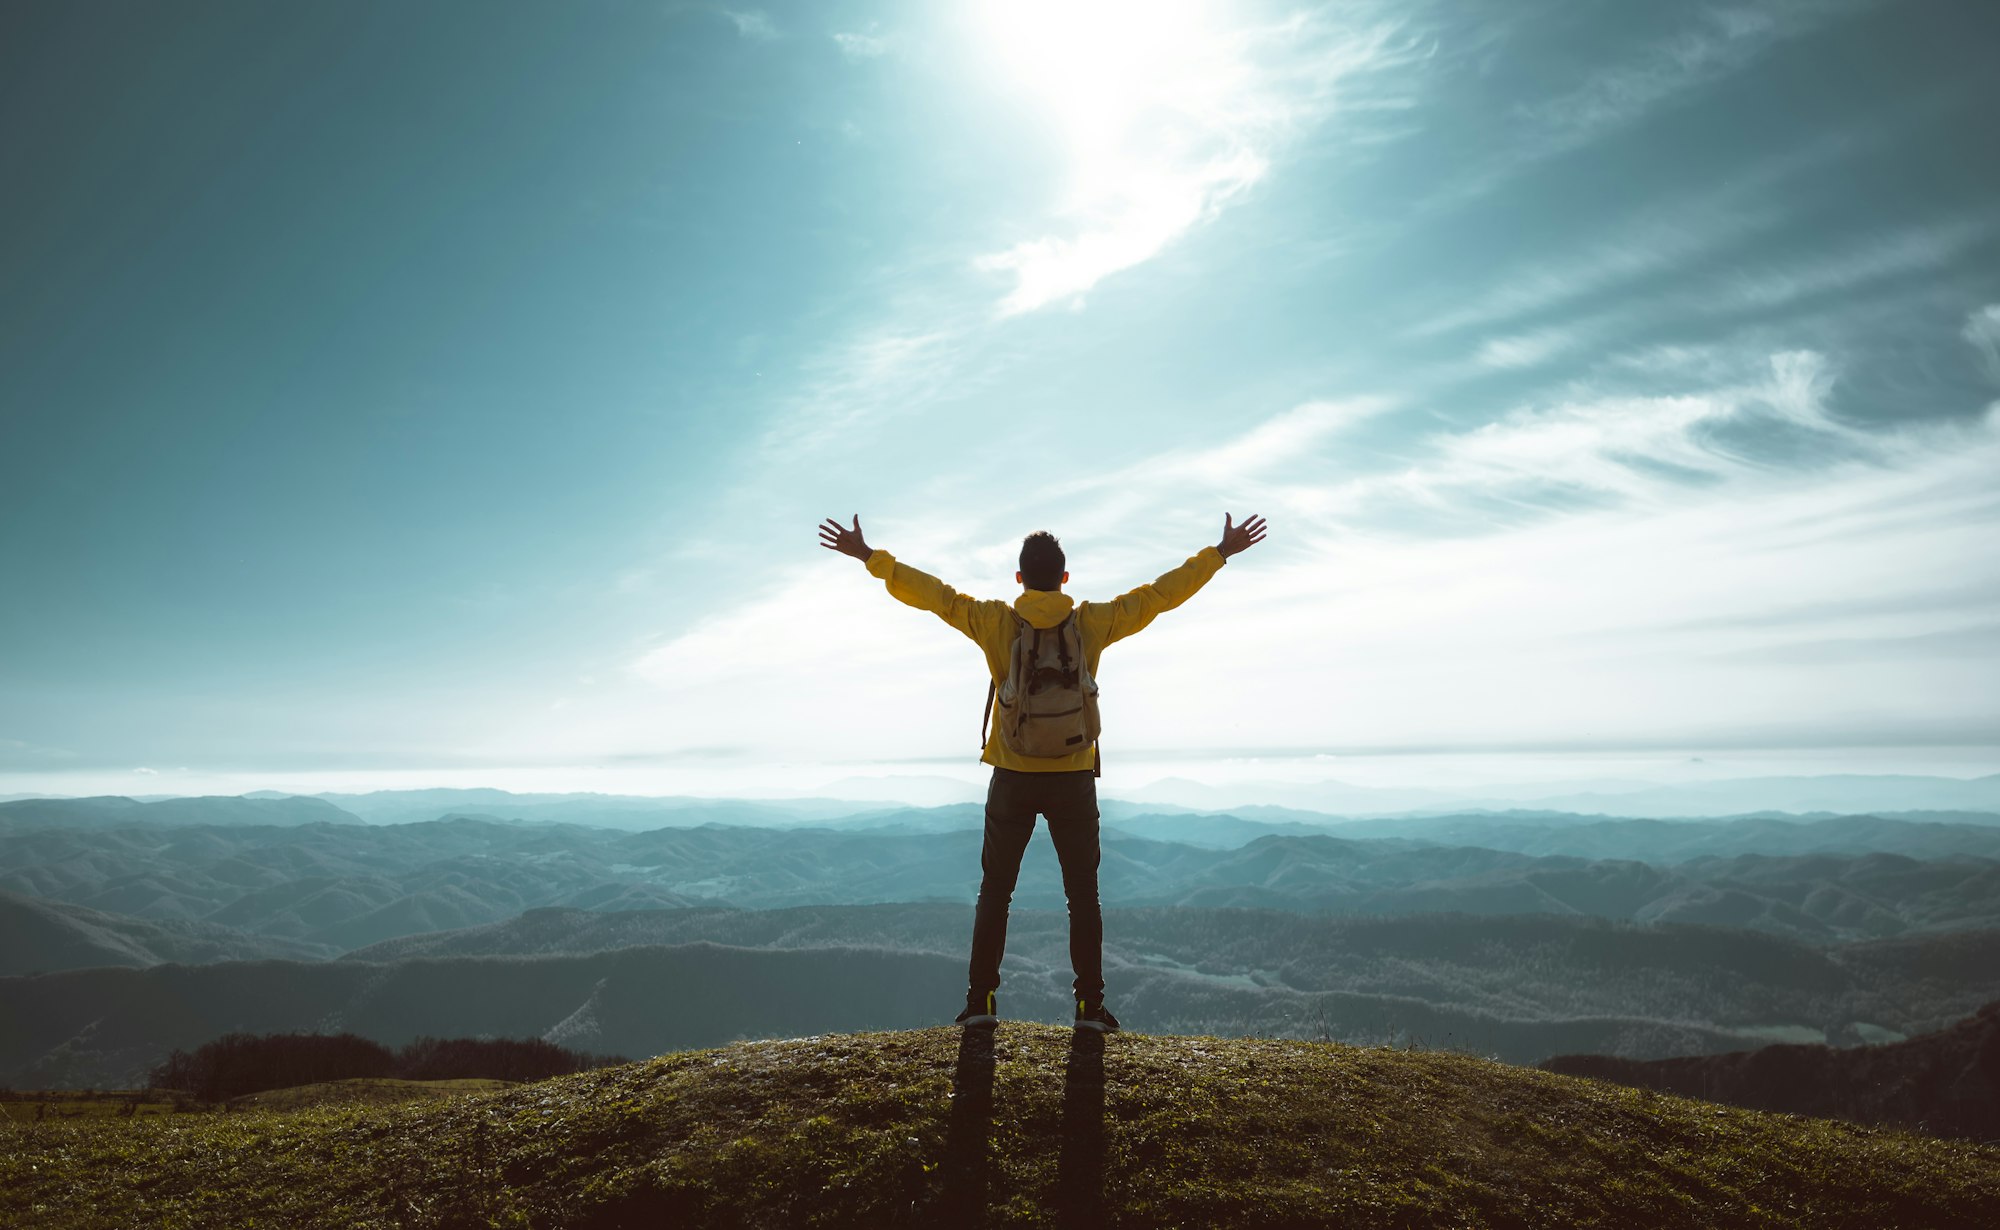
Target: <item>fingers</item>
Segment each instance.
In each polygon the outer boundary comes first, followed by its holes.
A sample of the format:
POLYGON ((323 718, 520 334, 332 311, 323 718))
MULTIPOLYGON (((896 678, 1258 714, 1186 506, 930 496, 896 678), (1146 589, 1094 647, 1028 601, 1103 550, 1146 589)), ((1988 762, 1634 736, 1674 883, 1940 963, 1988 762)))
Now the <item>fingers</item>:
MULTIPOLYGON (((1267 530, 1267 522, 1260 516, 1252 514, 1242 523, 1234 527, 1234 534, 1245 548, 1263 541, 1267 530)), ((1229 532, 1228 524, 1226 515, 1226 536, 1229 532)))
POLYGON ((861 527, 859 526, 858 513, 853 516, 853 523, 852 528, 854 533, 859 534, 861 533, 861 527))
POLYGON ((1231 531, 1232 527, 1231 513, 1225 512, 1225 536, 1231 531))

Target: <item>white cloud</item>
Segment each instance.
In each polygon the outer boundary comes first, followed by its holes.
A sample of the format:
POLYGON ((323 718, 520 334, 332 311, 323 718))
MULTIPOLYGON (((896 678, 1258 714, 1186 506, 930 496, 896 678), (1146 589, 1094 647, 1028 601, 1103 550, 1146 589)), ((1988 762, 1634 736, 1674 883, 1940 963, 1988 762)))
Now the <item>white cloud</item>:
POLYGON ((1944 268, 1995 232, 1995 224, 1985 217, 1968 217, 1913 226, 1863 242, 1850 242, 1834 255, 1817 257, 1781 268, 1743 272, 1728 279, 1727 306, 1769 310, 1807 299, 1853 290, 1864 285, 1944 268))
MULTIPOLYGON (((1744 459, 1710 433, 1751 419, 1850 440, 1858 433, 1827 416, 1828 367, 1814 355, 1777 355, 1762 381, 1675 397, 1570 403, 1432 440, 1427 456, 1388 485, 1365 476, 1319 486, 1350 503, 1347 522, 1311 535, 1292 515, 1276 519, 1271 543, 1231 563, 1206 591, 1106 657, 1107 762, 1116 769, 1144 752, 1199 747, 1202 755, 1342 747, 1661 744, 1798 738, 1988 720, 2000 679, 1992 638, 1958 634, 2000 620, 2000 591, 1964 584, 2000 526, 2000 500, 1989 480, 2000 455, 2000 414, 1980 424, 1873 437, 1861 461, 1787 468, 1744 459), (1597 489, 1608 501, 1497 522, 1464 512, 1444 534, 1413 534, 1396 514, 1414 500, 1459 505, 1553 480, 1597 489), (1679 469, 1629 467, 1627 453, 1646 453, 1679 469), (1885 601, 1945 593, 1952 601, 1885 601)), ((663 691, 642 729, 662 747, 744 743, 826 760, 974 756, 971 737, 984 685, 977 651, 938 620, 895 603, 851 561, 830 559, 645 655, 633 669, 663 691)), ((1089 491, 1053 499, 1090 525, 1091 547, 1070 543, 1075 562, 1097 577, 1166 568, 1199 545, 1175 516, 1203 462, 1179 450, 1130 467, 1166 474, 1101 522, 1089 491)), ((1266 485, 1310 487, 1350 414, 1313 403, 1263 423, 1214 453, 1266 485)), ((998 595, 1001 561, 972 562, 978 551, 911 546, 905 558, 972 592, 998 595)), ((1110 597, 1086 582, 1080 597, 1110 597)))
POLYGON ((1076 519, 1093 525, 1100 536, 1124 535, 1128 522, 1153 519, 1159 492, 1171 492, 1176 505, 1248 498, 1252 492, 1279 498, 1303 472, 1324 475, 1334 469, 1323 457, 1328 445, 1358 423, 1390 412, 1397 404, 1390 399, 1377 397, 1307 401, 1270 417, 1225 442, 1163 451, 1056 488, 1054 499, 1070 506, 1076 519))
POLYGON ((1568 350, 1575 344, 1574 335, 1560 330, 1550 329, 1522 335, 1489 339, 1481 345, 1475 361, 1484 366, 1502 369, 1519 369, 1538 366, 1568 350))
POLYGON ((878 58, 889 53, 895 44, 892 36, 874 33, 872 29, 868 32, 837 32, 830 35, 845 57, 857 60, 878 58))
POLYGON ((989 6, 984 35, 1017 87, 1063 141, 1070 175, 1051 217, 1031 225, 1041 233, 975 259, 975 269, 1012 278, 999 310, 1005 316, 1075 303, 1102 279, 1152 258, 1186 232, 1223 211, 1261 181, 1286 143, 1335 109, 1336 91, 1361 73, 1408 60, 1413 53, 1392 43, 1388 27, 1354 31, 1302 16, 1273 26, 1226 28, 1206 5, 1188 2, 1079 5, 1060 0, 1001 0, 989 6))
MULTIPOLYGON (((1486 285, 1418 321, 1408 334, 1421 339, 1553 314, 1595 298, 1610 303, 1651 302, 1660 291, 1644 284, 1690 279, 1699 284, 1699 309, 1738 308, 1757 298, 1769 307, 1785 301, 1789 288, 1830 287, 1843 275, 1850 286, 1876 268, 1893 275, 1978 238, 1978 219, 1948 220, 1861 242, 1847 241, 1833 257, 1817 256, 1744 276, 1738 269, 1720 274, 1725 286, 1703 270, 1750 253, 1752 243, 1783 232, 1793 212, 1783 204, 1787 194, 1805 190, 1796 182, 1866 150, 1882 147, 1935 118, 1931 108, 1914 106, 1864 125, 1830 132, 1795 149, 1760 160, 1752 170, 1714 185, 1696 186, 1620 219, 1595 234, 1580 234, 1557 254, 1538 254, 1503 267, 1486 285)), ((1629 307, 1610 309, 1608 316, 1636 319, 1645 313, 1629 307)))
POLYGON ((1411 332, 1414 337, 1435 336, 1549 311, 1618 287, 1696 264, 1702 259, 1780 224, 1783 216, 1774 202, 1746 199, 1762 195, 1763 174, 1750 181, 1675 199, 1670 204, 1619 224, 1604 236, 1570 245, 1568 254, 1555 259, 1540 257, 1503 270, 1483 293, 1477 293, 1420 322, 1411 332))
POLYGON ((1986 374, 1996 382, 2000 382, 2000 304, 1992 304, 1975 311, 1968 316, 1962 335, 1976 350, 1986 374))
POLYGON ((739 10, 721 9, 722 15, 732 23, 740 36, 755 41, 770 41, 779 37, 779 30, 768 14, 757 10, 739 10))
POLYGON ((964 326, 933 316, 927 324, 906 327, 886 326, 866 331, 838 346, 806 367, 800 388, 760 441, 766 455, 796 457, 810 454, 844 432, 887 412, 907 413, 920 408, 946 388, 962 361, 961 345, 966 333, 964 326))
POLYGON ((1678 495, 1692 476, 1714 477, 1757 467, 1718 436, 1719 427, 1780 424, 1851 441, 1858 434, 1831 419, 1824 406, 1830 379, 1823 357, 1806 351, 1772 356, 1768 379, 1754 384, 1679 396, 1609 398, 1569 402, 1543 410, 1520 410, 1469 432, 1438 439, 1436 460, 1403 476, 1414 487, 1433 493, 1567 487, 1655 500, 1678 495))

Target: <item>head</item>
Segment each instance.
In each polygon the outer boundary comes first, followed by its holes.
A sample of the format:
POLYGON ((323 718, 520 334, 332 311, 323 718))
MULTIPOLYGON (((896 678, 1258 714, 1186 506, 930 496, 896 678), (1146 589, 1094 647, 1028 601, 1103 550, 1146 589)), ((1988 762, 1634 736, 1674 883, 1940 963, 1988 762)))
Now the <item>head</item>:
POLYGON ((1058 591, 1069 579, 1064 552, 1058 540, 1048 531, 1037 531, 1024 538, 1019 559, 1020 569, 1016 574, 1016 580, 1030 590, 1058 591))

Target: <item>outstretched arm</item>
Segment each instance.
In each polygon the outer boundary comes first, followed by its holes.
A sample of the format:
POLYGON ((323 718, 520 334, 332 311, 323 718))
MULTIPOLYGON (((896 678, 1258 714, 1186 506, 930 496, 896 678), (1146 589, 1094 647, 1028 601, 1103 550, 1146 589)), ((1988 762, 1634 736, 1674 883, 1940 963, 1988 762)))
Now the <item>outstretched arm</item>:
POLYGON ((1227 512, 1222 542, 1212 548, 1206 548, 1152 583, 1131 590, 1104 607, 1093 604, 1092 617, 1104 619, 1101 642, 1107 645, 1142 630, 1158 615, 1175 608, 1192 596, 1221 568, 1227 558, 1263 541, 1267 523, 1254 514, 1239 526, 1227 512))
POLYGON ((870 548, 864 540, 857 513, 850 529, 830 518, 818 528, 822 546, 864 561, 870 574, 882 579, 891 595, 906 604, 932 613, 977 642, 1006 611, 1006 603, 981 602, 959 592, 936 578, 896 561, 888 551, 870 548))

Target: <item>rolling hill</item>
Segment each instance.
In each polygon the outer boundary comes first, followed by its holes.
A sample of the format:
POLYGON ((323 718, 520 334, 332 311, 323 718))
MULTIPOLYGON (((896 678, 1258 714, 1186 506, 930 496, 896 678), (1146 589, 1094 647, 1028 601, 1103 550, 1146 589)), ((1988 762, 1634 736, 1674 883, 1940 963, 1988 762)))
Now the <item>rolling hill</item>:
MULTIPOLYGON (((1169 908, 1107 914, 1107 980, 1120 1017, 1141 1030, 1451 1046, 1522 1063, 1581 1051, 1647 1058, 1740 1050, 1773 1041, 1892 1039, 1939 1028, 2000 996, 2000 932, 1977 932, 1823 947, 1752 933, 1556 916, 1336 919, 1277 912, 1169 908)), ((506 927, 482 928, 374 951, 389 961, 261 962, 91 970, 0 980, 0 1082, 28 1088, 129 1083, 173 1047, 191 1048, 226 1032, 352 1031, 394 1046, 418 1035, 541 1037, 571 1049, 625 1054, 851 1027, 924 1025, 947 1019, 961 1001, 968 912, 963 906, 893 905, 762 911, 707 909, 602 915, 579 911, 535 912, 506 927)), ((1066 924, 1061 913, 1022 911, 1011 922, 1001 1010, 1009 1020, 1062 1020, 1068 1011, 1066 924)))
POLYGON ((212 923, 177 921, 149 922, 0 891, 0 976, 103 966, 150 966, 168 962, 195 963, 266 958, 316 959, 334 956, 339 950, 324 945, 250 934, 212 923))
POLYGON ((2000 1001, 1945 1029, 1892 1044, 1848 1048, 1780 1044, 1751 1051, 1647 1061, 1596 1055, 1565 1055, 1542 1062, 1542 1069, 1757 1109, 1889 1124, 1990 1143, 2000 1143, 2000 1001))
POLYGON ((324 800, 304 797, 198 796, 143 801, 121 796, 98 796, 81 798, 34 798, 0 802, 0 832, 40 829, 108 829, 135 826, 291 826, 307 824, 362 824, 362 819, 324 800))
MULTIPOLYGON (((203 921, 257 934, 347 949, 405 935, 499 921, 537 907, 633 908, 713 903, 753 908, 927 900, 969 902, 975 888, 980 833, 969 829, 926 833, 714 826, 631 832, 456 816, 413 824, 29 830, 0 834, 0 890, 151 920, 203 921)), ((1106 833, 1100 890, 1107 904, 1247 907, 1351 915, 1394 915, 1441 910, 1495 915, 1540 912, 1729 926, 1822 941, 2000 925, 2000 860, 1961 853, 1921 860, 1893 853, 1705 856, 1673 865, 1317 834, 1269 834, 1230 849, 1157 841, 1106 833)), ((1061 906, 1060 879, 1047 843, 1036 842, 1025 861, 1015 901, 1028 908, 1061 906)))
POLYGON ((384 1105, 0 1125, 0 1221, 72 1230, 168 1223, 216 1227, 345 1225, 638 1227, 1059 1225, 1341 1227, 1345 1230, 1458 1226, 1857 1227, 1985 1228, 2000 1200, 2000 1150, 1852 1125, 1739 1110, 1453 1055, 1266 1040, 1083 1034, 1006 1024, 995 1032, 948 1029, 806 1038, 682 1053, 493 1093, 384 1105))

